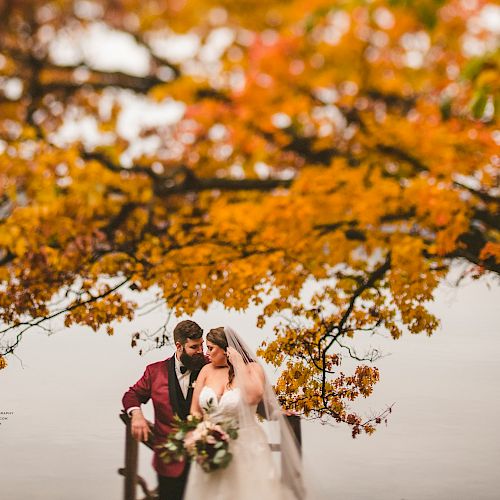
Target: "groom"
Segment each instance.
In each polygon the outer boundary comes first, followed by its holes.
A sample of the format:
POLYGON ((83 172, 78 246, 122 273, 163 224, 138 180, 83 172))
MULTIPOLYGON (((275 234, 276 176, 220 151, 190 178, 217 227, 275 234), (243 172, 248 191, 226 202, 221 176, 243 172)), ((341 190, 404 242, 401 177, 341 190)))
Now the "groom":
MULTIPOLYGON (((131 429, 133 437, 138 440, 147 440, 149 429, 140 407, 152 398, 155 416, 154 425, 154 445, 164 442, 168 434, 172 429, 174 414, 185 419, 189 413, 193 391, 193 383, 202 367, 206 362, 203 352, 203 332, 198 324, 189 320, 178 323, 174 330, 175 354, 168 359, 148 365, 141 379, 125 393, 122 400, 125 410, 131 417, 131 429)), ((173 462, 166 465, 155 451, 153 462, 153 466, 157 472, 159 485, 159 500, 181 500, 184 492, 189 467, 183 462, 173 462)))

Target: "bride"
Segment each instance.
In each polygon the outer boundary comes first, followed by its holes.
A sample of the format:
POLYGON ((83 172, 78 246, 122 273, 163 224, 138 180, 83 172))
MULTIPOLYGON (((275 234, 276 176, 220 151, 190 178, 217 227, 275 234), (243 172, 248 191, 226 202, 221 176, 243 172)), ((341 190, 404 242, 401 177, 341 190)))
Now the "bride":
POLYGON ((196 463, 191 464, 184 500, 197 500, 204 498, 215 500, 301 500, 307 497, 303 483, 300 452, 295 438, 282 412, 273 390, 267 381, 263 370, 242 340, 230 327, 211 329, 206 338, 206 342, 210 363, 204 366, 197 379, 193 395, 191 414, 208 419, 216 423, 231 419, 238 422, 238 438, 231 442, 230 447, 233 457, 227 468, 207 473, 196 463), (274 457, 268 441, 279 442, 281 457, 274 457))

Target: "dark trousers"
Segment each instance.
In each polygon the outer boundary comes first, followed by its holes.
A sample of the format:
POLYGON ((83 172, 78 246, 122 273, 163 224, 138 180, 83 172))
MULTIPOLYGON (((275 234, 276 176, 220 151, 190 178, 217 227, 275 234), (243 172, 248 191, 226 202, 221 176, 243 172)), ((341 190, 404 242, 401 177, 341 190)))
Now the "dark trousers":
POLYGON ((185 467, 184 472, 178 477, 170 477, 162 476, 158 475, 159 493, 159 500, 182 500, 184 492, 186 486, 187 478, 189 467, 185 467))

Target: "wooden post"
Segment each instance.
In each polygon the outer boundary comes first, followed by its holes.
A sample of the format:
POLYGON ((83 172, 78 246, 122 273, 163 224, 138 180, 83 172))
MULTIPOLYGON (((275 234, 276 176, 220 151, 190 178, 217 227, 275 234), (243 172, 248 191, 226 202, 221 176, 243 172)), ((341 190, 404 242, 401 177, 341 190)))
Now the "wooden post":
POLYGON ((302 445, 301 424, 301 420, 299 415, 288 415, 287 418, 289 424, 291 428, 299 446, 299 450, 302 451, 302 445))
MULTIPOLYGON (((287 456, 286 451, 280 444, 281 458, 281 471, 282 481, 286 484, 292 485, 293 490, 297 498, 303 498, 302 479, 297 477, 298 470, 295 468, 293 463, 287 462, 287 456)), ((301 421, 300 416, 291 414, 286 416, 290 429, 297 441, 300 454, 302 450, 301 421)))
POLYGON ((138 461, 138 442, 132 437, 131 430, 131 421, 129 418, 126 422, 125 456, 124 500, 136 500, 137 471, 138 461))
MULTIPOLYGON (((125 467, 118 470, 118 473, 124 476, 124 500, 136 500, 137 496, 137 485, 141 488, 146 497, 142 500, 154 500, 158 498, 157 489, 150 490, 147 485, 145 480, 137 474, 138 464, 138 457, 139 443, 132 437, 131 430, 131 419, 123 410, 119 416, 126 426, 125 453, 125 467)), ((153 424, 147 420, 150 431, 147 441, 141 441, 145 446, 154 451, 153 440, 153 424)))

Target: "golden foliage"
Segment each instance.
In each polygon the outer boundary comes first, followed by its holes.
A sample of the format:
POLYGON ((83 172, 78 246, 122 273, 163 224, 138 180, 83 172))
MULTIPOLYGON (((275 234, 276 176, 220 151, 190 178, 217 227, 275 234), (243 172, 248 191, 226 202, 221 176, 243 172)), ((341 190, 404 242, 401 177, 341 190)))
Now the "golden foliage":
MULTIPOLYGON (((277 326, 275 337, 260 350, 263 358, 283 369, 276 388, 284 406, 314 416, 329 415, 352 426, 353 434, 371 433, 382 418, 364 421, 349 409, 350 401, 369 396, 380 375, 374 367, 362 364, 349 376, 341 372, 342 354, 368 363, 377 356, 355 356, 352 343, 362 332, 385 328, 396 339, 405 331, 431 335, 439 321, 425 308, 453 261, 467 261, 478 276, 485 272, 499 273, 498 170, 499 54, 489 31, 476 20, 488 2, 349 0, 334 3, 322 0, 216 2, 212 0, 91 2, 2 1, 0 5, 0 303, 2 368, 26 331, 61 314, 67 327, 76 323, 113 333, 110 322, 134 316, 135 305, 122 294, 126 288, 139 292, 158 287, 160 299, 176 313, 207 309, 214 300, 241 311, 252 304, 264 306, 258 326, 282 313, 293 319, 277 326), (104 64, 92 58, 85 44, 100 29, 109 37, 128 34, 127 43, 138 53, 136 67, 104 64), (142 116, 129 114, 131 102, 150 110, 176 103, 183 106, 178 121, 142 123, 142 116), (179 61, 161 49, 161 43, 188 39, 199 48, 179 61), (467 44, 485 46, 481 55, 468 48, 467 44), (303 299, 314 282, 312 297, 303 299), (470 18, 477 21, 470 33, 470 18)), ((112 45, 102 53, 111 57, 112 45)))

